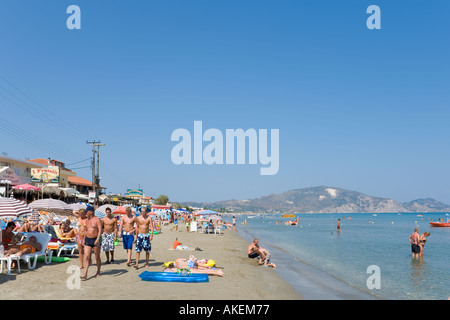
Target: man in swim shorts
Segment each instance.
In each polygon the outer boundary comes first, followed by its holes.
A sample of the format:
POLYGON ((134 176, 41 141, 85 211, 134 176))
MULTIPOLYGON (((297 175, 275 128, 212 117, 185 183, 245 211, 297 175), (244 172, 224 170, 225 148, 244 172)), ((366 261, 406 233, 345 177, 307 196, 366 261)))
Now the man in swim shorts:
POLYGON ((127 266, 131 266, 132 248, 135 236, 135 227, 136 217, 132 213, 130 207, 126 207, 126 215, 122 215, 119 228, 119 233, 122 237, 123 244, 123 248, 127 251, 127 266))
POLYGON ((144 250, 146 253, 146 262, 145 267, 149 267, 149 259, 151 248, 151 242, 150 242, 153 238, 153 225, 151 217, 148 214, 146 207, 142 207, 140 216, 136 218, 137 229, 137 233, 135 238, 136 246, 136 263, 135 268, 138 269, 139 260, 140 256, 140 252, 144 250))
POLYGON ((85 210, 87 215, 86 224, 85 236, 84 249, 84 274, 80 277, 86 280, 89 267, 90 263, 90 259, 92 251, 94 251, 97 266, 97 270, 96 277, 100 276, 101 265, 100 248, 100 239, 102 231, 102 226, 100 218, 96 217, 94 213, 94 207, 88 206, 85 210))
POLYGON ((418 258, 420 254, 419 238, 420 236, 418 232, 419 232, 419 228, 416 227, 414 230, 414 233, 411 234, 409 238, 409 241, 411 245, 412 257, 413 258, 418 258))
POLYGON ((253 259, 259 256, 260 256, 260 259, 264 260, 265 258, 265 254, 259 249, 263 249, 259 246, 259 240, 256 238, 254 238, 252 243, 248 246, 248 257, 253 259), (254 248, 257 248, 257 250, 252 249, 254 248))
POLYGON ((114 263, 114 252, 115 246, 114 244, 117 238, 117 219, 113 216, 110 208, 105 208, 106 216, 102 220, 103 231, 102 238, 102 249, 105 253, 107 259, 106 264, 114 263), (109 258, 111 254, 111 261, 109 258))

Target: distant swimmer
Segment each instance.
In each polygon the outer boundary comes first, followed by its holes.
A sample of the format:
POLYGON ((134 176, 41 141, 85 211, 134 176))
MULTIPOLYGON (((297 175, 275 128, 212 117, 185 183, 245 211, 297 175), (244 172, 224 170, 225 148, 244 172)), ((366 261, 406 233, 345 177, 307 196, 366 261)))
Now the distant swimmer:
POLYGON ((339 231, 341 230, 340 221, 342 219, 338 219, 337 228, 338 232, 339 231))

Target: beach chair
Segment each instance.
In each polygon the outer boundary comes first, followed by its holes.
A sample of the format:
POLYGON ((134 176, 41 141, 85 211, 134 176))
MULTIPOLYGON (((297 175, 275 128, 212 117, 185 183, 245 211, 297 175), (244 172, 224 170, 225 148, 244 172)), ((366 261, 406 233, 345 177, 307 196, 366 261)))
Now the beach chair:
POLYGON ((50 219, 48 213, 41 211, 39 211, 40 219, 40 220, 44 226, 45 225, 48 224, 50 219))
POLYGON ((77 248, 78 250, 78 246, 76 242, 76 238, 68 238, 61 236, 60 231, 60 225, 55 225, 51 226, 54 231, 54 234, 58 240, 56 243, 59 246, 55 249, 56 251, 57 257, 58 257, 64 252, 69 255, 72 256, 74 253, 77 248))
POLYGON ((44 225, 45 232, 49 233, 51 235, 51 239, 47 246, 48 249, 56 251, 56 255, 59 257, 63 251, 64 252, 69 251, 72 256, 75 250, 78 246, 77 246, 76 242, 68 242, 65 240, 62 242, 57 233, 55 229, 59 227, 59 226, 50 225, 46 225, 45 227, 44 225))
POLYGON ((54 225, 52 226, 58 239, 59 240, 64 243, 65 242, 74 242, 75 240, 75 236, 74 238, 70 238, 64 237, 61 235, 60 229, 60 225, 54 225))
POLYGON ((222 227, 218 226, 214 228, 214 234, 216 237, 217 232, 219 234, 221 234, 222 227))
POLYGON ((37 240, 41 245, 42 249, 33 253, 25 254, 20 256, 20 260, 23 260, 27 264, 30 271, 35 269, 37 264, 37 257, 44 256, 44 262, 47 264, 51 263, 52 257, 52 251, 47 248, 48 244, 51 239, 51 235, 47 233, 27 233, 27 239, 32 236, 35 236, 37 240))
POLYGON ((196 221, 192 221, 190 227, 190 232, 197 232, 197 223, 196 221))

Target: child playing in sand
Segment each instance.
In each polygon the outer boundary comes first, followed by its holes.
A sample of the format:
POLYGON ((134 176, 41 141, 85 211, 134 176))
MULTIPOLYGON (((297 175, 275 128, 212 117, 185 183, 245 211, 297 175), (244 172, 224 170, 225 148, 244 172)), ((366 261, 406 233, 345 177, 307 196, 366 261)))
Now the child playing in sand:
POLYGON ((259 250, 260 251, 265 255, 265 257, 264 259, 260 258, 259 264, 268 267, 272 267, 275 269, 276 269, 276 265, 275 264, 270 262, 271 258, 271 256, 270 252, 266 249, 260 247, 259 249, 255 247, 253 249, 254 253, 255 252, 259 250))

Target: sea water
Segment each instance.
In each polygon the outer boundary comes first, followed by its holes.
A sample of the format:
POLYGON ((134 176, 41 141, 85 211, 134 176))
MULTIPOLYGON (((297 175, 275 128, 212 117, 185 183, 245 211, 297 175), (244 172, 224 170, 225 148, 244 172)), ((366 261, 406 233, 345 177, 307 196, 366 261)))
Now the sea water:
POLYGON ((450 278, 447 273, 450 262, 450 228, 431 227, 429 222, 448 217, 445 213, 422 213, 342 214, 296 214, 300 223, 295 227, 283 223, 294 218, 283 218, 279 214, 257 215, 254 219, 243 215, 238 218, 237 229, 240 235, 250 242, 256 237, 261 245, 270 251, 273 261, 277 266, 276 270, 267 270, 277 272, 307 299, 446 299, 450 297, 450 278), (432 234, 427 238, 423 258, 413 259, 408 239, 415 227, 419 227, 419 234, 428 231, 432 234), (370 265, 379 267, 379 289, 368 285, 368 279, 373 275, 370 265), (336 230, 337 220, 341 218, 341 231, 336 230), (247 218, 247 225, 240 224, 247 218))

